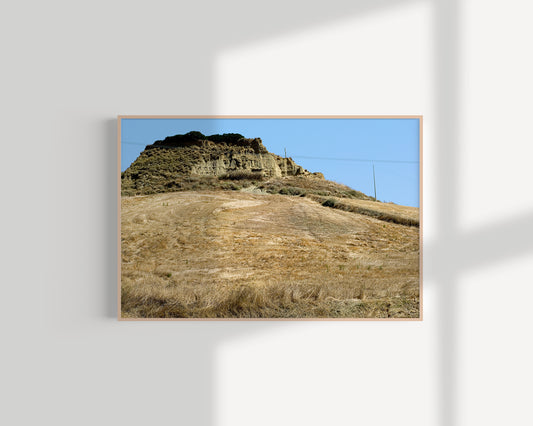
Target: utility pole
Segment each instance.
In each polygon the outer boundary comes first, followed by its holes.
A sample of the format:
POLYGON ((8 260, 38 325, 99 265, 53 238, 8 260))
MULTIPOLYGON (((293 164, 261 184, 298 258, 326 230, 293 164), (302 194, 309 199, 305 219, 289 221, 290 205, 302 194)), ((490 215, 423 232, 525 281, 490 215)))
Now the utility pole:
POLYGON ((375 176, 375 172, 374 163, 372 163, 373 170, 373 174, 374 190, 374 195, 375 201, 377 201, 376 184, 375 176))

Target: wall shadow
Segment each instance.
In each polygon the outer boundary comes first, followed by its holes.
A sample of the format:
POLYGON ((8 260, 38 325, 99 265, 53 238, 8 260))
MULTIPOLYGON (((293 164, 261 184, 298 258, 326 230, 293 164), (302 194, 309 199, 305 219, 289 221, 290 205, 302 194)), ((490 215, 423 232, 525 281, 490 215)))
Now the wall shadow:
POLYGON ((451 426, 457 424, 457 402, 455 398, 457 391, 457 345, 456 334, 458 325, 457 310, 457 283, 459 271, 454 261, 442 261, 455 253, 458 234, 459 207, 457 197, 459 188, 458 181, 459 164, 458 151, 460 94, 459 93, 459 72, 460 68, 459 57, 459 7, 458 0, 433 0, 434 31, 435 93, 436 145, 434 163, 438 166, 436 188, 438 195, 438 206, 433 206, 438 213, 436 227, 440 256, 436 256, 431 247, 424 248, 427 265, 434 275, 437 285, 439 333, 436 357, 439 361, 440 371, 437 394, 439 403, 439 410, 437 414, 438 423, 443 426, 451 426))
POLYGON ((120 260, 118 256, 118 209, 117 196, 119 183, 117 179, 119 171, 118 165, 117 136, 117 119, 104 120, 103 127, 103 131, 105 143, 104 154, 105 186, 102 192, 105 201, 104 205, 106 209, 104 213, 106 218, 104 231, 104 239, 105 243, 102 251, 105 268, 105 276, 103 294, 104 299, 103 303, 105 316, 111 318, 116 319, 118 314, 118 293, 117 289, 118 277, 118 263, 120 260))

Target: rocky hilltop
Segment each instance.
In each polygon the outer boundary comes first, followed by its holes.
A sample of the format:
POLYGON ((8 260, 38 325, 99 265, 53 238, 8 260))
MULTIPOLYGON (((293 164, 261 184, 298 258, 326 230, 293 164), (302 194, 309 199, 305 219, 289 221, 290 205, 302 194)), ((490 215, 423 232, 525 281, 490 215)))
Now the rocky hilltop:
POLYGON ((148 146, 122 175, 122 191, 123 195, 145 194, 178 190, 182 189, 186 183, 196 180, 201 183, 208 181, 214 182, 212 178, 223 180, 243 179, 258 180, 296 176, 324 179, 323 173, 311 173, 296 163, 290 158, 285 158, 269 152, 263 144, 260 138, 248 138, 236 133, 207 135, 194 131, 186 134, 170 136, 163 140, 159 140, 148 146))

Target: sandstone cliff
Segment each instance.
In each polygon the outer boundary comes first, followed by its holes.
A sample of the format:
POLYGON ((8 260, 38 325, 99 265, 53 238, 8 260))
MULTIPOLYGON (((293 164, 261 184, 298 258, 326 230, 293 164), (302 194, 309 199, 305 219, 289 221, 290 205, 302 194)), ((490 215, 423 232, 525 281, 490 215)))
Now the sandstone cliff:
POLYGON ((239 134, 230 134, 206 136, 198 132, 190 132, 184 135, 176 135, 155 142, 147 147, 122 175, 122 191, 127 194, 161 192, 180 188, 180 181, 204 177, 224 178, 232 173, 246 172, 260 180, 264 178, 280 178, 288 176, 300 176, 323 179, 322 173, 311 173, 296 163, 290 158, 285 158, 269 152, 263 144, 260 138, 245 138, 239 134))

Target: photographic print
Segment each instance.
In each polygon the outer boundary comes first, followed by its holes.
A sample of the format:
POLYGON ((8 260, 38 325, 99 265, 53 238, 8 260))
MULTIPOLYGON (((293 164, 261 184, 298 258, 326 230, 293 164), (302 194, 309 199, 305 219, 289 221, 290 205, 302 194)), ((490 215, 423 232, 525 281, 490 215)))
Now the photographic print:
POLYGON ((118 140, 120 168, 119 201, 120 272, 119 277, 119 319, 336 319, 355 320, 386 319, 421 320, 421 174, 422 116, 119 116, 118 140))

